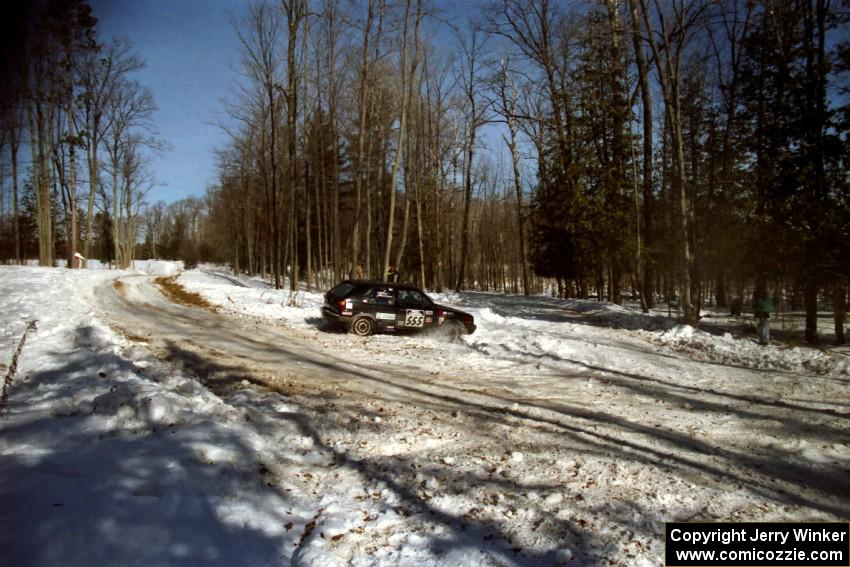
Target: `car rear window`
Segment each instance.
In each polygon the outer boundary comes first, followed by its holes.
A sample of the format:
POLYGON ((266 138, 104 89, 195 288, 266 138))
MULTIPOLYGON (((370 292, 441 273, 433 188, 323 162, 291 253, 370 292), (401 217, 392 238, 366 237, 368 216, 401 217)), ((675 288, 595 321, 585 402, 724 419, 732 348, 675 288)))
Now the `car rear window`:
POLYGON ((328 295, 333 298, 343 298, 347 296, 354 288, 355 290, 355 285, 347 282, 344 282, 339 284, 333 288, 328 292, 328 295))

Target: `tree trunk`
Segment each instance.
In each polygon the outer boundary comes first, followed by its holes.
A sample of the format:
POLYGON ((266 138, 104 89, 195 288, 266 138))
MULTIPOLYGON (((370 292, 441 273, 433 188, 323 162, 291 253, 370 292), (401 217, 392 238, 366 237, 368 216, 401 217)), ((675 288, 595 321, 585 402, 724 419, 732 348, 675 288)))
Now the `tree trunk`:
POLYGON ((816 0, 813 14, 811 0, 806 0, 803 4, 803 18, 806 35, 804 43, 806 58, 806 105, 810 115, 806 136, 808 144, 804 145, 804 151, 813 171, 811 177, 806 176, 811 205, 807 209, 807 225, 815 228, 812 234, 807 235, 804 258, 806 319, 805 337, 807 342, 813 344, 818 342, 817 329, 817 301, 819 270, 822 255, 821 248, 818 244, 825 191, 827 185, 824 158, 824 134, 827 124, 826 97, 827 64, 825 51, 826 33, 826 6, 824 0, 816 0))
POLYGON ((814 267, 808 267, 808 271, 805 275, 804 290, 805 320, 805 339, 807 343, 814 344, 818 343, 818 310, 817 306, 818 292, 818 288, 816 276, 816 272, 814 267))
POLYGON ((10 125, 10 150, 12 181, 12 204, 14 243, 14 251, 15 263, 19 265, 23 265, 20 234, 20 216, 18 196, 18 182, 17 157, 19 146, 21 128, 17 121, 17 110, 15 110, 14 118, 15 124, 10 125))
MULTIPOLYGON (((326 193, 325 189, 327 181, 326 160, 325 160, 323 128, 320 127, 316 144, 317 148, 318 170, 314 176, 315 205, 315 209, 317 232, 317 286, 324 286, 325 282, 324 273, 324 269, 329 265, 325 253, 325 236, 324 231, 327 226, 326 218, 323 216, 322 207, 323 203, 326 204, 326 193)), ((318 109, 319 105, 317 101, 317 115, 319 115, 318 109)))
POLYGON ((68 64, 66 68, 66 78, 68 82, 66 92, 66 107, 67 133, 66 138, 69 149, 69 165, 68 186, 70 217, 70 232, 67 236, 67 246, 68 268, 74 268, 80 267, 76 257, 78 250, 77 245, 79 237, 78 232, 77 201, 76 154, 76 137, 74 131, 74 83, 73 79, 74 75, 70 62, 73 56, 73 50, 68 55, 68 64))
POLYGON ((278 208, 277 165, 276 132, 277 128, 276 105, 274 89, 274 85, 270 83, 265 86, 269 105, 270 141, 270 151, 269 155, 271 172, 270 177, 270 190, 271 206, 269 212, 271 216, 271 248, 272 268, 275 290, 281 289, 280 266, 279 258, 280 254, 279 246, 280 220, 280 214, 278 208))
POLYGON ((715 294, 716 298, 717 308, 726 308, 728 305, 728 301, 726 287, 726 282, 725 273, 721 270, 717 277, 716 288, 715 294))
POLYGON ((96 189, 98 184, 98 180, 99 166, 97 156, 97 146, 100 143, 94 133, 91 132, 87 149, 87 156, 89 184, 89 192, 87 200, 86 215, 86 237, 83 255, 89 260, 92 256, 93 232, 94 209, 96 189))
MULTIPOLYGON (((135 248, 135 240, 136 234, 132 209, 133 201, 132 179, 129 168, 124 181, 125 186, 124 193, 125 198, 124 202, 125 210, 125 232, 123 266, 125 268, 129 268, 133 265, 135 248)), ((132 157, 127 158, 132 160, 132 157)))
POLYGON ((77 244, 79 238, 78 229, 77 203, 75 142, 71 141, 69 144, 69 191, 70 223, 70 233, 68 236, 68 268, 77 268, 81 267, 76 256, 78 251, 77 244))
MULTIPOLYGON (((373 227, 373 216, 372 197, 374 193, 378 202, 380 199, 380 189, 382 185, 384 168, 382 159, 376 160, 381 165, 377 169, 377 178, 369 183, 369 173, 371 169, 373 152, 376 138, 380 138, 380 133, 377 135, 370 135, 367 147, 366 156, 366 163, 363 169, 366 182, 366 188, 365 192, 366 202, 366 216, 365 261, 365 276, 370 279, 373 277, 372 255, 373 227)), ((376 104, 376 97, 371 97, 367 119, 373 120, 376 104)), ((380 154, 382 144, 379 139, 378 144, 380 154)))
MULTIPOLYGON (((313 275, 312 240, 312 217, 311 204, 314 197, 318 201, 318 193, 311 198, 310 167, 309 140, 303 140, 302 157, 304 170, 303 185, 305 200, 305 220, 304 224, 305 234, 306 287, 308 291, 312 291, 313 275)), ((303 114, 306 120, 308 113, 307 80, 305 69, 304 91, 302 95, 303 107, 303 114)), ((304 34, 304 45, 309 44, 309 27, 305 25, 304 34)), ((295 132, 291 132, 290 136, 293 149, 292 154, 295 158, 295 132)), ((297 113, 292 119, 294 124, 297 117, 297 113)), ((297 164, 296 162, 295 174, 297 175, 297 164)), ((297 286, 291 289, 296 290, 297 286)))
POLYGON ((410 197, 406 193, 405 198, 405 202, 401 233, 399 243, 396 252, 395 265, 397 270, 400 270, 401 264, 403 260, 406 246, 409 226, 410 208, 410 197))
POLYGON ((423 221, 423 212, 419 184, 418 182, 415 186, 415 199, 416 205, 417 227, 418 246, 420 271, 419 278, 419 284, 421 288, 426 288, 425 261, 424 240, 423 221))
POLYGON ((37 202, 38 216, 40 265, 53 267, 54 263, 54 239, 52 206, 47 145, 48 141, 43 110, 37 109, 38 143, 38 177, 37 202))
POLYGON ((464 167, 464 203, 461 230, 460 257, 458 265, 458 271, 455 289, 459 292, 465 288, 465 273, 468 256, 469 236, 469 224, 472 196, 472 168, 474 156, 477 130, 479 123, 477 107, 475 73, 476 60, 478 53, 477 34, 474 30, 471 37, 471 45, 467 53, 468 75, 464 87, 464 93, 469 103, 469 116, 468 125, 469 129, 464 167))
MULTIPOLYGON (((530 294, 525 229, 525 217, 523 207, 523 193, 519 154, 517 146, 517 128, 515 114, 516 98, 508 99, 507 92, 507 64, 502 70, 500 89, 502 106, 510 137, 506 141, 510 151, 512 164, 516 199, 516 218, 519 242, 521 272, 522 292, 525 296, 530 294)), ((512 95, 516 93, 514 88, 512 95)))
MULTIPOLYGON (((362 213, 362 178, 364 173, 365 149, 365 143, 367 111, 370 95, 367 80, 369 68, 369 43, 374 11, 375 0, 369 0, 366 26, 364 30, 362 61, 360 71, 360 91, 357 148, 357 159, 355 163, 354 179, 355 187, 355 206, 354 223, 352 233, 352 256, 349 268, 349 277, 355 277, 356 270, 360 259, 360 225, 362 213)), ((383 12, 383 3, 381 3, 381 12, 383 12)))
POLYGON ((311 201, 310 178, 310 164, 309 160, 305 160, 304 168, 305 172, 304 176, 305 198, 306 203, 305 208, 306 256, 306 280, 307 292, 312 291, 313 283, 313 273, 312 252, 311 201))
POLYGON ((647 311, 653 307, 654 277, 651 253, 652 247, 653 197, 653 143, 652 138, 653 120, 652 97, 649 81, 649 72, 641 36, 641 28, 638 17, 637 0, 630 0, 630 6, 635 57, 637 64, 641 95, 642 108, 643 150, 642 163, 643 223, 641 256, 642 262, 641 271, 643 278, 641 292, 641 297, 647 311))
POLYGON ((680 61, 685 34, 685 1, 681 0, 676 5, 678 23, 679 45, 672 45, 672 36, 662 23, 660 34, 665 44, 664 58, 657 43, 651 23, 651 16, 644 2, 642 2, 644 23, 647 29, 650 44, 656 64, 665 104, 665 111, 669 123, 673 164, 674 235, 676 250, 675 272, 678 276, 682 309, 686 323, 693 326, 698 325, 699 315, 692 303, 691 294, 691 273, 693 260, 691 255, 689 218, 690 212, 685 165, 681 115, 681 94, 680 61))
MULTIPOLYGON (((292 272, 290 280, 290 292, 296 292, 300 273, 300 262, 298 252, 298 233, 297 229, 298 219, 298 176, 297 145, 298 85, 299 74, 296 58, 296 51, 298 40, 298 33, 306 11, 305 0, 289 0, 287 12, 287 16, 289 27, 289 34, 287 50, 287 76, 288 80, 287 95, 287 106, 289 177, 290 190, 292 197, 291 203, 292 211, 292 272)), ((309 187, 305 187, 305 191, 309 191, 309 187)), ((307 229, 309 233, 309 223, 307 229)))
MULTIPOLYGON (((424 234, 422 196, 422 189, 424 174, 423 164, 426 156, 424 156, 425 151, 422 141, 426 136, 423 117, 424 111, 420 100, 419 109, 415 122, 418 133, 416 140, 416 152, 415 167, 416 173, 415 182, 413 186, 414 192, 415 208, 417 227, 417 233, 419 264, 419 285, 422 289, 426 288, 424 234)), ((421 92, 422 83, 420 79, 418 91, 421 92)))
MULTIPOLYGON (((328 28, 326 50, 327 57, 326 61, 329 132, 332 141, 333 153, 333 158, 331 166, 330 193, 330 199, 324 199, 324 214, 326 231, 324 247, 328 262, 325 267, 330 270, 334 283, 342 278, 342 261, 341 240, 339 224, 339 174, 338 170, 339 148, 339 137, 337 133, 336 104, 336 81, 335 77, 336 55, 336 0, 327 0, 324 7, 324 13, 327 19, 328 28)), ((322 169, 322 182, 323 192, 327 198, 327 175, 326 170, 322 169)), ((321 159, 324 169, 324 144, 320 144, 322 155, 321 159)), ((317 63, 317 73, 320 67, 317 63)))
POLYGON ((118 143, 116 140, 115 145, 111 151, 113 168, 112 175, 112 195, 113 199, 112 206, 112 230, 114 254, 116 266, 120 268, 124 267, 121 248, 120 225, 120 193, 118 181, 118 159, 117 152, 119 151, 117 147, 118 143))
MULTIPOLYGON (((455 289, 458 293, 465 288, 465 273, 468 251, 469 229, 469 221, 472 197, 472 163, 474 155, 474 149, 476 134, 476 128, 474 123, 471 123, 464 172, 464 200, 461 232, 460 257, 458 267, 458 274, 455 289)), ((473 102, 472 109, 473 118, 475 113, 475 105, 473 102)))
MULTIPOLYGON (((387 235, 382 275, 385 280, 389 275, 393 239, 394 220, 396 201, 396 185, 398 172, 403 152, 408 108, 412 89, 408 88, 408 84, 412 82, 407 70, 408 39, 410 4, 412 0, 406 0, 405 6, 402 39, 402 45, 401 66, 402 74, 400 123, 395 156, 391 172, 389 188, 389 201, 387 235)), ((415 73, 416 59, 414 56, 413 73, 415 73)), ((418 13, 416 25, 418 30, 418 13)), ((405 215, 406 217, 408 209, 406 206, 405 215)), ((417 51, 419 46, 414 46, 417 51)))
POLYGON ((834 285, 834 314, 835 344, 842 345, 846 342, 845 338, 844 327, 846 321, 847 305, 847 284, 846 280, 841 280, 834 285))

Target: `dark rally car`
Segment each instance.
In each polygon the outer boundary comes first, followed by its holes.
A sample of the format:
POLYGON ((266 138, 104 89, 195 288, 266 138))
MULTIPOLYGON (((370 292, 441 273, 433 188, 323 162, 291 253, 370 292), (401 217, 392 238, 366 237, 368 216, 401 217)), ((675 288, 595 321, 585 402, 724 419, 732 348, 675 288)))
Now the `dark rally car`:
POLYGON ((474 316, 456 309, 436 304, 424 293, 413 285, 399 283, 358 280, 345 280, 326 293, 322 313, 324 318, 333 325, 344 328, 359 336, 367 336, 379 331, 402 332, 436 331, 451 336, 475 332, 474 316))

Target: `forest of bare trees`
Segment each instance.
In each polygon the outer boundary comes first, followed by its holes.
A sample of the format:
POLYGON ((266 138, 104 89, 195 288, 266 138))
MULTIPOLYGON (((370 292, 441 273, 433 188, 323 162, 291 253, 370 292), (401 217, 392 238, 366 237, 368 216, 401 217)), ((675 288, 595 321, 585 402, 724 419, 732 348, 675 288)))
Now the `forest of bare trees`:
POLYGON ((53 266, 61 257, 68 266, 79 267, 90 257, 115 262, 115 266, 128 267, 134 258, 145 194, 154 186, 152 173, 147 166, 149 151, 163 146, 153 135, 152 115, 156 108, 149 90, 132 79, 143 64, 127 43, 118 39, 102 42, 97 36, 97 20, 83 0, 52 0, 39 7, 19 8, 39 11, 33 14, 18 14, 15 23, 25 22, 14 41, 6 40, 8 47, 3 59, 2 106, 0 144, 2 151, 2 209, 0 213, 3 258, 18 263, 36 257, 40 266, 53 266))
POLYGON ((126 44, 98 39, 95 20, 83 0, 53 0, 39 17, 23 62, 5 71, 2 116, 2 255, 11 262, 36 257, 43 266, 78 253, 127 265, 136 255, 230 264, 234 272, 265 276, 276 286, 324 288, 345 277, 381 278, 396 268, 403 279, 430 289, 478 289, 528 294, 548 290, 564 296, 639 301, 643 308, 675 306, 689 323, 697 325, 701 309, 771 296, 806 314, 806 340, 817 343, 817 309, 833 310, 837 340, 842 341, 850 263, 850 2, 841 0, 483 0, 458 6, 436 0, 269 0, 252 2, 246 14, 231 18, 241 46, 242 65, 222 121, 229 142, 217 150, 218 181, 203 197, 145 206, 144 195, 155 183, 144 158, 161 145, 152 134, 153 99, 131 76, 140 63, 126 44))

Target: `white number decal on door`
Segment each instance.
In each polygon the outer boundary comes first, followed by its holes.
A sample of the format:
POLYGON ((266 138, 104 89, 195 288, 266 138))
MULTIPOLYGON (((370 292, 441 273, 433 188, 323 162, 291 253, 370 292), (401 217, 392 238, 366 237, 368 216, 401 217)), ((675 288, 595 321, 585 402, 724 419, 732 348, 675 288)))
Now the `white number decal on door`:
POLYGON ((404 323, 405 327, 423 327, 424 323, 424 310, 406 310, 406 315, 404 323))

